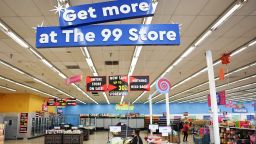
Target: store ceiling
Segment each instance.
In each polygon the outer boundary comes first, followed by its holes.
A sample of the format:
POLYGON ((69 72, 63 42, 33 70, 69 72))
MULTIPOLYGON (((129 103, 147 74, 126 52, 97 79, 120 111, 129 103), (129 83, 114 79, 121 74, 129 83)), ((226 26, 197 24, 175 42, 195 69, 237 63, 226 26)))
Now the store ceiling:
MULTIPOLYGON (((152 23, 156 24, 169 23, 177 23, 181 24, 181 46, 144 46, 142 50, 133 75, 149 75, 152 83, 172 64, 176 61, 181 54, 213 24, 221 15, 226 10, 236 1, 232 0, 195 0, 191 1, 183 0, 160 0, 154 17, 152 23)), ((187 57, 174 67, 172 71, 166 74, 166 76, 174 86, 189 77, 206 67, 205 50, 212 50, 213 54, 213 60, 217 61, 224 52, 232 52, 256 38, 256 0, 249 0, 243 6, 222 25, 216 30, 198 47, 187 57)), ((43 22, 43 26, 58 26, 58 17, 54 12, 49 11, 57 5, 57 1, 53 0, 0 0, 0 18, 6 24, 34 48, 35 48, 35 27, 43 22)), ((18 68, 32 76, 42 80, 55 87, 73 96, 86 103, 94 103, 89 98, 72 86, 65 85, 64 80, 55 72, 48 67, 28 50, 22 47, 0 30, 0 59, 18 68)), ((117 46, 115 47, 88 47, 91 56, 98 73, 103 76, 118 75, 127 75, 129 70, 135 46, 117 46), (119 65, 115 66, 106 66, 104 61, 119 61, 119 65)), ((53 48, 36 50, 62 72, 69 77, 80 73, 86 76, 93 75, 82 53, 80 48, 53 48), (80 66, 80 69, 67 69, 67 66, 74 66, 80 66)), ((224 81, 217 80, 215 85, 219 86, 228 84, 216 90, 232 89, 238 87, 235 91, 229 91, 231 97, 243 97, 244 100, 251 100, 256 91, 256 83, 247 87, 240 87, 256 82, 256 77, 249 77, 256 74, 256 64, 250 67, 236 73, 232 74, 224 81), (250 96, 241 94, 250 91, 250 96), (238 83, 231 83, 240 80, 238 83)), ((208 93, 208 84, 195 88, 194 87, 208 81, 207 72, 204 72, 196 77, 172 89, 170 94, 171 100, 177 102, 206 101, 206 97, 208 93)), ((66 95, 39 83, 26 75, 17 72, 1 64, 0 65, 0 75, 4 77, 59 97, 66 97, 66 95)), ((230 72, 256 62, 256 45, 255 45, 230 58, 232 63, 227 66, 218 64, 214 68, 216 77, 221 66, 228 69, 229 73, 230 72)), ((147 101, 149 94, 154 92, 155 88, 153 86, 151 92, 147 92, 138 99, 142 92, 129 92, 129 95, 124 98, 124 101, 131 102, 143 103, 147 101)), ((33 93, 45 96, 45 95, 4 80, 0 80, 0 85, 8 87, 17 90, 16 93, 33 93)), ((142 24, 143 18, 138 19, 128 20, 113 22, 110 24, 142 24)), ((100 2, 104 0, 70 0, 70 5, 74 6, 80 4, 100 2)), ((106 103, 106 100, 102 94, 96 96, 86 93, 93 99, 99 103, 106 103)), ((121 97, 108 97, 110 103, 120 103, 121 97)), ((152 102, 157 102, 164 99, 164 96, 157 96, 152 102)), ((13 93, 15 92, 0 88, 0 93, 13 93)), ((78 85, 85 91, 85 80, 78 85)))

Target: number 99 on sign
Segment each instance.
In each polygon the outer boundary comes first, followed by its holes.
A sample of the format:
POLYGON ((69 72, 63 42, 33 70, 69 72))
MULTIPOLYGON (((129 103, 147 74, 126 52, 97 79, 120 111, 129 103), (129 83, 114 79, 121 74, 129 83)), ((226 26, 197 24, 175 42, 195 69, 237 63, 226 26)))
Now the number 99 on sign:
POLYGON ((117 29, 113 29, 112 31, 109 29, 103 29, 101 33, 102 37, 104 38, 103 41, 107 41, 112 37, 114 37, 114 41, 117 41, 122 37, 123 33, 121 29, 115 28, 117 29))
POLYGON ((123 85, 124 86, 119 86, 118 90, 120 91, 124 91, 128 90, 127 86, 123 85))

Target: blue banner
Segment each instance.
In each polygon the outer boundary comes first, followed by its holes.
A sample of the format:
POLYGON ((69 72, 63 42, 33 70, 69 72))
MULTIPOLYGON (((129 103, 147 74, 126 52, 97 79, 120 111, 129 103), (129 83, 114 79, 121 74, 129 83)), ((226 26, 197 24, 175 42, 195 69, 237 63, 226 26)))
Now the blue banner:
POLYGON ((120 25, 92 25, 75 27, 75 28, 71 27, 66 29, 62 29, 59 27, 38 27, 36 37, 36 47, 39 48, 70 47, 95 46, 107 46, 130 45, 179 45, 180 43, 179 24, 153 24, 149 25, 137 24, 122 24, 120 25))
POLYGON ((115 0, 117 1, 101 2, 102 3, 88 4, 70 7, 65 9, 61 11, 59 19, 59 23, 61 27, 78 25, 85 24, 99 23, 104 22, 120 20, 127 19, 143 17, 149 16, 153 16, 154 12, 153 6, 152 4, 152 0, 115 0))
POLYGON ((233 108, 232 111, 234 113, 247 113, 248 112, 246 108, 233 108))

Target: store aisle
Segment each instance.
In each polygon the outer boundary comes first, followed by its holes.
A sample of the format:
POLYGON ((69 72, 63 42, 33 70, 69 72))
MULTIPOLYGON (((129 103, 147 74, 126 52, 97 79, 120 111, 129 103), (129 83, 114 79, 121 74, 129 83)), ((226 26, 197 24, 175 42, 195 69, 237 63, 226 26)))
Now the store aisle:
MULTIPOLYGON (((84 144, 106 144, 108 139, 108 132, 96 132, 95 134, 91 135, 90 134, 90 139, 89 141, 85 141, 84 144)), ((5 141, 5 144, 44 144, 44 138, 42 137, 40 138, 39 138, 28 140, 11 140, 5 141)), ((190 135, 188 138, 188 142, 183 142, 180 144, 193 144, 192 136, 190 135)), ((146 132, 141 132, 141 136, 143 140, 143 143, 146 144, 147 144, 144 139, 145 136, 147 135, 146 132)), ((181 139, 183 138, 181 135, 181 139)))

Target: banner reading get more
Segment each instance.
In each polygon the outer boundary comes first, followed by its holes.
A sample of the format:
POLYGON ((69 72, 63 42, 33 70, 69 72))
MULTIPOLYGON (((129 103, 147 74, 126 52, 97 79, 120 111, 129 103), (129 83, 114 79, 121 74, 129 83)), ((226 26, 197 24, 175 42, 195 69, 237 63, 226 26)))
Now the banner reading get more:
POLYGON ((74 28, 61 29, 60 27, 38 27, 36 37, 36 47, 39 48, 69 47, 95 46, 105 46, 136 45, 179 45, 180 43, 179 24, 153 24, 149 25, 137 24, 121 24, 119 25, 97 25, 81 26, 74 28))
POLYGON ((62 10, 60 14, 59 21, 60 26, 62 27, 78 25, 82 25, 80 24, 86 25, 95 23, 99 23, 113 21, 127 19, 144 17, 149 16, 153 16, 155 10, 154 9, 152 4, 152 0, 117 0, 113 1, 105 2, 91 4, 87 4, 76 6, 70 7, 62 10))

